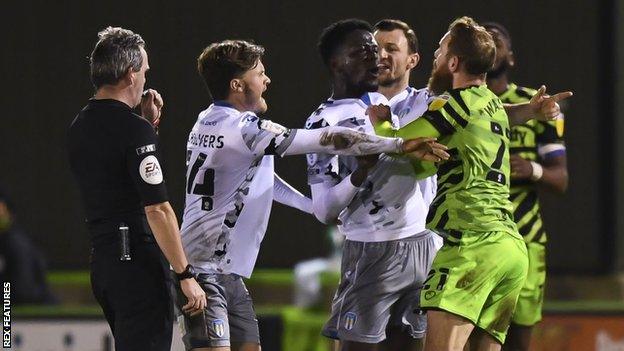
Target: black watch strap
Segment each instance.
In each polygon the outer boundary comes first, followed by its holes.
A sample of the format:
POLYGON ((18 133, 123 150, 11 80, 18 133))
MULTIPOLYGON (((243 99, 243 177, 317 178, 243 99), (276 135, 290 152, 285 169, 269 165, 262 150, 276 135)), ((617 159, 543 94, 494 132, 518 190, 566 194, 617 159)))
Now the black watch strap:
POLYGON ((195 272, 194 267, 190 264, 188 264, 183 272, 180 273, 176 273, 176 276, 179 281, 186 279, 195 278, 196 273, 195 272))

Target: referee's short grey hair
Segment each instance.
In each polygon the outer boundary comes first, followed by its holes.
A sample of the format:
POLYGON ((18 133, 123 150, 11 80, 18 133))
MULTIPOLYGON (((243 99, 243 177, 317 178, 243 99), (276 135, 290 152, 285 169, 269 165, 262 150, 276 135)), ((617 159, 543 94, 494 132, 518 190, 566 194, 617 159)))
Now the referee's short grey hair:
POLYGON ((140 48, 145 46, 145 42, 139 34, 136 34, 130 30, 119 27, 109 27, 97 33, 99 38, 90 56, 90 74, 91 80, 96 89, 104 85, 113 85, 119 82, 129 69, 138 72, 143 64, 140 48))

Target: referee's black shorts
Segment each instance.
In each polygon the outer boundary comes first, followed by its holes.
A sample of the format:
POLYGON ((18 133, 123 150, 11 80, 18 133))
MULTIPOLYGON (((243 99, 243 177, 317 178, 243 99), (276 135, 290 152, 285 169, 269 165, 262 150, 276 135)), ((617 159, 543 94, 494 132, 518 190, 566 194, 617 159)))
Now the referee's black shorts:
POLYGON ((155 351, 170 351, 172 338, 173 318, 173 304, 171 296, 171 277, 169 273, 169 266, 152 236, 152 240, 133 240, 130 261, 120 261, 119 240, 103 244, 93 245, 91 260, 91 282, 94 295, 101 306, 114 336, 116 351, 134 351, 138 350, 155 351))

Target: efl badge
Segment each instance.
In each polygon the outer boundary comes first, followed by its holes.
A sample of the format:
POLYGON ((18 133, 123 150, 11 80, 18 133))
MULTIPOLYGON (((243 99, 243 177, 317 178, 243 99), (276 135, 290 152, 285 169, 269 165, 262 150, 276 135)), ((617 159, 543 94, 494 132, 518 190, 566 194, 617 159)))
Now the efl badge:
POLYGON ((357 315, 355 313, 351 312, 347 312, 345 315, 345 324, 344 326, 346 330, 351 330, 355 324, 357 319, 357 315))
POLYGON ((217 319, 213 321, 212 326, 215 333, 218 337, 223 337, 225 333, 225 325, 224 321, 220 319, 217 319))
POLYGON ((442 95, 437 96, 433 99, 429 105, 428 110, 431 111, 435 111, 440 109, 447 103, 450 98, 450 96, 446 94, 442 94, 442 95))

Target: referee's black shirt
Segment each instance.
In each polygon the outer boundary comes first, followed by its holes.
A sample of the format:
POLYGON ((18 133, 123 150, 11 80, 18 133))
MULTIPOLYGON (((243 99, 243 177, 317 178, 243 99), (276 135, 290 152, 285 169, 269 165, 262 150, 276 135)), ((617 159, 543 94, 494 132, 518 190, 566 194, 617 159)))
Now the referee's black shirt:
POLYGON ((140 216, 144 216, 144 206, 168 201, 162 170, 156 153, 157 137, 150 123, 134 113, 130 107, 121 101, 110 99, 91 99, 73 121, 69 130, 69 158, 72 171, 78 182, 86 209, 87 222, 93 222, 140 216))

